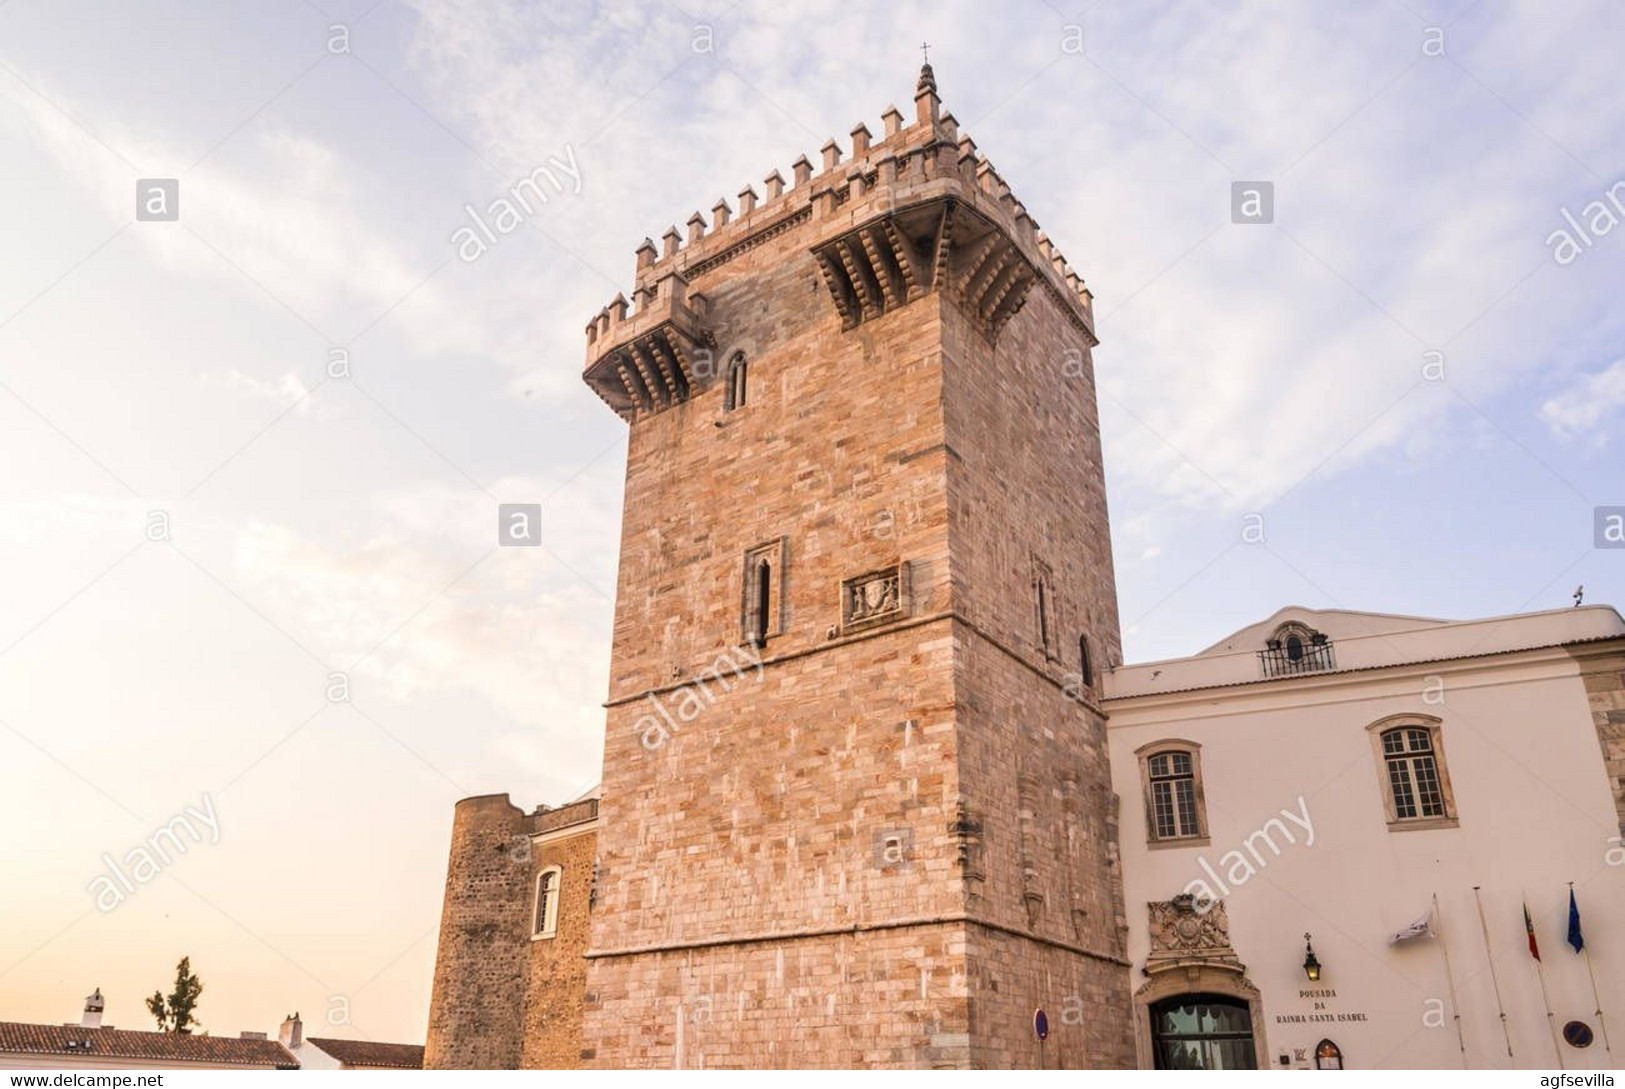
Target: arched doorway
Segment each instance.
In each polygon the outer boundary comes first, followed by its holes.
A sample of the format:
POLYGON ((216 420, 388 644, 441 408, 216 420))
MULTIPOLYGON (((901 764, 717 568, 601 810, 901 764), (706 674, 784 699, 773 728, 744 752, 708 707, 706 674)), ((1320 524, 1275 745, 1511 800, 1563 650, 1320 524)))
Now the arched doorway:
POLYGON ((1251 1012, 1247 1001, 1226 995, 1203 993, 1174 995, 1154 1003, 1150 1009, 1154 1065, 1156 1069, 1205 1070, 1258 1069, 1251 1012))
POLYGON ((1168 1068, 1239 1068, 1262 1069, 1258 1061, 1269 1054, 1266 1018, 1259 989, 1251 982, 1229 939, 1227 910, 1222 900, 1198 902, 1192 894, 1182 893, 1171 900, 1147 903, 1149 945, 1143 970, 1147 980, 1134 993, 1135 1045, 1137 1064, 1141 1069, 1168 1068))

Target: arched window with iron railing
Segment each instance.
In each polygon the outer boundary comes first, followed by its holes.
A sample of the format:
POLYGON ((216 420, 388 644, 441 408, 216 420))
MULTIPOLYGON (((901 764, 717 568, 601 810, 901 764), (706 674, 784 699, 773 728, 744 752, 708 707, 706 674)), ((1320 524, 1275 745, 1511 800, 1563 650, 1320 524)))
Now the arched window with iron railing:
POLYGON ((1282 625, 1266 642, 1265 649, 1257 652, 1264 677, 1290 676, 1305 673, 1334 670, 1336 665, 1332 641, 1324 634, 1295 621, 1282 625))

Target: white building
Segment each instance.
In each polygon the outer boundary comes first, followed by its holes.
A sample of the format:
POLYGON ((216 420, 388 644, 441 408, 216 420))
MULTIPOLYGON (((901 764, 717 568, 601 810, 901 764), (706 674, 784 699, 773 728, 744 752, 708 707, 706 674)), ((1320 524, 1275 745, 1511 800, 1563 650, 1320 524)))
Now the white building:
POLYGON ((1116 668, 1104 679, 1113 777, 1121 802, 1120 841, 1142 1068, 1173 1062, 1271 1067, 1345 1064, 1349 1067, 1606 1069, 1625 1061, 1625 626, 1611 607, 1583 607, 1467 622, 1290 607, 1192 657, 1116 668), (1567 945, 1571 881, 1582 920, 1584 955, 1567 945), (1392 936, 1430 916, 1432 932, 1395 944, 1392 936), (1527 902, 1542 960, 1531 957, 1522 911, 1527 902), (1320 966, 1318 983, 1308 979, 1306 932, 1320 966), (1583 1048, 1560 1040, 1567 1029, 1583 1048))
POLYGON ((300 1015, 296 1012, 285 1018, 279 1029, 278 1040, 296 1059, 301 1070, 422 1069, 424 1048, 422 1044, 404 1044, 344 1038, 306 1037, 300 1015))
POLYGON ((80 1023, 59 1025, 0 1021, 0 1069, 74 1070, 279 1069, 329 1070, 422 1069, 423 1046, 349 1039, 305 1037, 298 1013, 287 1016, 275 1041, 263 1032, 243 1032, 236 1038, 166 1032, 122 1030, 102 1024, 105 1002, 99 988, 87 998, 80 1023))
POLYGON ((297 1059, 278 1042, 269 1040, 264 1033, 245 1033, 237 1038, 206 1035, 124 1030, 101 1024, 106 1003, 98 987, 86 1000, 81 1020, 76 1024, 55 1025, 0 1021, 0 1069, 75 1070, 298 1069, 297 1059))

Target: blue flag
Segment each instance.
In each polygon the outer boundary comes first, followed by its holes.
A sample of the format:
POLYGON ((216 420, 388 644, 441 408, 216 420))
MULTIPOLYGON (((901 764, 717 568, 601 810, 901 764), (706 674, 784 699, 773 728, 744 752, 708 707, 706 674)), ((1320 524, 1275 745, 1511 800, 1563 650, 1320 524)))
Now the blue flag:
POLYGON ((1573 889, 1570 889, 1570 899, 1567 940, 1577 954, 1584 948, 1584 940, 1582 932, 1580 915, 1573 889))

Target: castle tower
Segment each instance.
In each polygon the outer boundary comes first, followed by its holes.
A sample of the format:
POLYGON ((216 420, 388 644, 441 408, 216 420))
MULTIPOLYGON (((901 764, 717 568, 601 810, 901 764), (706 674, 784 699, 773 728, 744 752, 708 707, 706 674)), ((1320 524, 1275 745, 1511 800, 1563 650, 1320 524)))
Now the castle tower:
POLYGON ((1094 674, 1120 655, 1092 364, 1091 296, 994 169, 942 109, 929 65, 918 81, 913 122, 888 109, 879 137, 858 125, 847 158, 831 139, 817 171, 806 157, 754 187, 638 248, 632 301, 619 297, 587 325, 586 383, 631 425, 598 843, 599 883, 588 950, 582 1063, 603 1067, 883 1066, 1038 1066, 1034 1009, 1049 1013, 1048 1066, 1129 1067, 1134 1062, 1115 817, 1094 674))
POLYGON ((523 1044, 522 1018, 527 978, 523 954, 526 947, 525 900, 531 877, 523 812, 504 795, 487 795, 460 800, 455 811, 445 899, 442 912, 425 1055, 425 1069, 518 1067, 523 1044))
POLYGON ((425 1069, 573 1068, 580 1062, 585 959, 593 892, 597 798, 590 795, 555 808, 543 806, 528 814, 512 804, 506 794, 463 798, 455 810, 424 1057, 425 1069))

